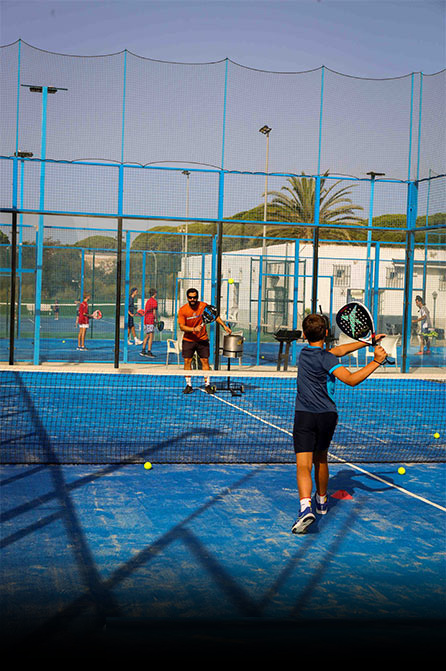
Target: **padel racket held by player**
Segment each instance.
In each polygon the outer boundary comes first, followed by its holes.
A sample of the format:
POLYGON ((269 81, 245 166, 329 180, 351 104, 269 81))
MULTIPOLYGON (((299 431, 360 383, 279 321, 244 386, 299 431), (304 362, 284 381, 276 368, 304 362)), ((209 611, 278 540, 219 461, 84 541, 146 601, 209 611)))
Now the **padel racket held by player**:
POLYGON ((165 324, 164 321, 158 321, 157 324, 158 331, 163 331, 164 329, 165 324))
MULTIPOLYGON (((336 322, 339 328, 344 334, 353 339, 367 344, 374 347, 377 345, 375 329, 373 319, 371 314, 367 307, 361 303, 357 302, 350 302, 342 307, 338 312, 336 316, 336 322)), ((394 365, 395 361, 386 357, 385 362, 390 365, 394 365)))
POLYGON ((93 319, 98 320, 102 319, 102 312, 99 310, 95 310, 92 314, 93 319))
POLYGON ((141 308, 137 310, 137 313, 138 315, 143 317, 145 313, 143 309, 141 308))
POLYGON ((205 324, 214 322, 216 319, 218 315, 217 309, 215 306, 211 305, 206 305, 206 306, 203 311, 202 316, 203 321, 205 324))

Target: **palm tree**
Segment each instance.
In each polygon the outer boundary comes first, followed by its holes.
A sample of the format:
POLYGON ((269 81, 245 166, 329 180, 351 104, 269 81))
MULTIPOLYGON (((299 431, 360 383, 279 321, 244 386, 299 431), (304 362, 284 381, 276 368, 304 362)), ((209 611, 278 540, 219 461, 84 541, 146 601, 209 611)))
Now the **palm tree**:
MULTIPOLYGON (((280 191, 271 191, 267 193, 273 197, 268 207, 271 218, 294 223, 299 222, 310 224, 314 222, 314 212, 316 189, 316 180, 311 177, 306 177, 304 172, 301 177, 291 177, 287 179, 288 185, 283 186, 280 191)), ((358 218, 355 214, 355 210, 363 210, 361 206, 353 205, 350 195, 349 186, 336 190, 342 180, 337 181, 328 186, 326 178, 330 172, 326 171, 320 181, 320 199, 319 220, 321 224, 331 223, 336 224, 348 224, 357 223, 358 218)), ((352 238, 348 229, 337 229, 339 236, 348 239, 352 238)), ((312 228, 308 225, 303 227, 304 237, 312 237, 312 228)))

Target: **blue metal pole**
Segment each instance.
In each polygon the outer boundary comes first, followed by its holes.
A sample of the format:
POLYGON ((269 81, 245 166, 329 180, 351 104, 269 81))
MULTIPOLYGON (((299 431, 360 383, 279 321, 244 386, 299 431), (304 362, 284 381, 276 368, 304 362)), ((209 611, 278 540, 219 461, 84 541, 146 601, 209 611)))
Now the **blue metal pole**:
POLYGON ((402 334, 402 366, 401 371, 404 373, 409 372, 410 362, 408 358, 410 350, 411 329, 412 315, 413 281, 414 267, 414 257, 416 222, 418 193, 418 182, 409 182, 408 186, 407 209, 406 248, 406 265, 404 291, 404 298, 402 334))
MULTIPOLYGON (((217 283, 217 261, 218 251, 217 236, 214 236, 212 242, 212 256, 211 279, 211 304, 216 305, 216 299, 217 291, 216 287, 217 283)), ((210 327, 210 360, 211 366, 214 362, 215 356, 214 349, 215 351, 214 329, 210 327)))
POLYGON ((412 149, 412 145, 413 123, 413 113, 414 91, 414 73, 412 73, 411 80, 411 90, 410 109, 410 113, 409 136, 409 141, 408 164, 408 174, 407 178, 409 182, 411 178, 411 171, 412 149))
POLYGON ((201 265, 202 269, 201 274, 201 291, 200 295, 203 297, 204 296, 205 286, 205 281, 206 259, 205 254, 202 254, 202 261, 201 265))
MULTIPOLYGON (((142 271, 141 276, 142 274, 141 289, 141 301, 142 309, 144 309, 145 301, 145 293, 146 271, 146 251, 143 251, 142 256, 142 271)), ((143 339, 144 335, 144 319, 141 319, 140 334, 140 339, 144 340, 143 339)), ((155 284, 155 288, 157 288, 156 286, 155 284)))
POLYGON ((124 347, 123 360, 126 364, 128 360, 128 336, 127 332, 128 324, 129 292, 130 288, 130 231, 126 231, 126 236, 125 265, 125 281, 124 285, 125 287, 124 312, 125 310, 124 319, 124 347))
MULTIPOLYGON (((293 330, 297 329, 298 317, 298 296, 299 274, 299 241, 297 238, 294 243, 295 247, 294 261, 293 296, 293 311, 292 326, 293 330)), ((292 347, 292 360, 296 365, 297 349, 296 342, 293 340, 292 347)))
POLYGON ((225 142, 226 122, 227 97, 228 79, 228 59, 226 59, 225 70, 224 92, 223 109, 223 114, 222 137, 222 141, 221 162, 221 169, 224 169, 225 142))
POLYGON ((420 154, 421 142, 421 134, 422 112, 422 107, 423 85, 423 73, 420 73, 420 83, 419 104, 419 108, 418 131, 418 139, 417 160, 416 179, 418 182, 419 178, 420 154))
MULTIPOLYGON (((429 234, 426 230, 424 241, 424 252, 423 275, 423 284, 422 282, 423 289, 423 293, 426 285, 427 275, 427 266, 428 244, 428 238, 429 234)), ((431 182, 431 168, 429 168, 429 175, 427 196, 426 211, 426 227, 429 223, 428 219, 429 219, 430 196, 431 182)))
POLYGON ((317 175, 320 175, 321 151, 322 141, 322 131, 323 111, 324 89, 325 72, 325 68, 326 67, 322 66, 321 75, 321 82, 320 105, 319 128, 318 150, 317 171, 317 175))
POLYGON ((17 87, 17 93, 16 116, 16 129, 15 148, 15 152, 17 156, 19 148, 18 144, 19 140, 19 119, 20 97, 20 93, 21 63, 21 39, 19 39, 18 44, 18 64, 17 87))
POLYGON ((80 291, 80 296, 78 297, 81 302, 83 299, 84 293, 85 277, 85 250, 86 249, 82 248, 81 255, 81 270, 80 291))
POLYGON ((371 288, 372 266, 371 254, 372 240, 373 211, 374 203, 374 195, 375 179, 373 175, 371 178, 370 190, 369 213, 368 223, 367 240, 366 274, 365 283, 365 303, 370 309, 371 305, 371 288))
POLYGON ((127 49, 124 52, 124 62, 123 85, 123 92, 122 115, 121 142, 121 163, 124 163, 124 157, 125 135, 125 122, 126 100, 126 83, 127 61, 127 49))
POLYGON ((312 305, 311 309, 313 313, 317 312, 318 279, 319 251, 319 234, 320 212, 320 202, 321 180, 320 174, 316 177, 315 190, 314 221, 315 226, 313 236, 313 259, 312 282, 312 305))
POLYGON ((374 273, 374 278, 372 292, 373 320, 374 320, 375 328, 378 328, 378 311, 379 289, 379 276, 380 254, 380 242, 376 242, 375 245, 374 273))
MULTIPOLYGON (((22 290, 23 274, 23 255, 22 251, 23 243, 23 215, 22 212, 19 216, 19 234, 18 257, 18 295, 17 300, 18 304, 17 319, 17 333, 20 338, 21 328, 22 290)), ((23 209, 24 195, 24 160, 21 158, 20 175, 20 209, 23 209)))
MULTIPOLYGON (((39 365, 40 361, 40 337, 41 315, 42 289, 43 261, 44 220, 43 214, 40 214, 36 239, 36 272, 35 295, 35 313, 34 336, 34 346, 33 361, 34 365, 39 365)), ((44 194, 46 163, 46 144, 47 136, 46 132, 47 116, 47 108, 48 86, 42 86, 42 111, 41 134, 41 152, 40 175, 40 187, 39 210, 44 211, 44 194)))
POLYGON ((259 273, 259 286, 258 293, 257 324, 257 332, 256 365, 259 365, 260 361, 261 332, 262 326, 261 312, 262 310, 262 301, 263 283, 265 279, 264 273, 262 272, 263 266, 263 255, 260 256, 259 273))

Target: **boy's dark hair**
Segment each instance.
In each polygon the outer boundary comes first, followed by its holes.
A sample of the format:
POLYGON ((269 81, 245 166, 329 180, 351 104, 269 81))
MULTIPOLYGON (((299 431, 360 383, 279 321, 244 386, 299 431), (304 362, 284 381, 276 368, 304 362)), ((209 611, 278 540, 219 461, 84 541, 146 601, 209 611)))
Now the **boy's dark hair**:
POLYGON ((323 315, 315 313, 307 315, 303 321, 302 327, 304 334, 306 338, 309 342, 317 342, 325 339, 328 326, 327 321, 323 315))

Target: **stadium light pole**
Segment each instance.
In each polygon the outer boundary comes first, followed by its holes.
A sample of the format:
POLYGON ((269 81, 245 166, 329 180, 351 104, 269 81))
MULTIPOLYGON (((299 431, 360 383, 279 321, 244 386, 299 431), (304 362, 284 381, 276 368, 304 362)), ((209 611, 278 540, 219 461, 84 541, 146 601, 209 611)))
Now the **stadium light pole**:
MULTIPOLYGON (((43 214, 39 214, 39 220, 37 237, 36 266, 35 316, 34 333, 34 347, 33 362, 37 366, 40 362, 40 332, 41 310, 42 277, 43 265, 43 237, 44 233, 43 218, 43 214)), ((21 84, 22 87, 28 88, 31 93, 42 93, 41 138, 40 192, 39 209, 42 212, 44 208, 44 191, 46 160, 47 118, 47 102, 49 94, 54 94, 61 90, 66 91, 69 89, 59 87, 40 85, 21 84)))
POLYGON ((265 125, 258 131, 266 136, 266 149, 265 172, 265 181, 264 204, 264 208, 263 221, 265 222, 263 228, 263 243, 265 247, 266 233, 267 209, 268 178, 269 151, 269 136, 272 129, 265 125))
MULTIPOLYGON (((262 253, 262 288, 261 295, 262 305, 263 307, 266 293, 265 281, 266 267, 266 232, 267 210, 268 180, 269 158, 269 136, 272 129, 265 124, 262 128, 259 129, 259 132, 266 136, 266 148, 265 171, 264 207, 263 218, 264 223, 263 226, 262 253)), ((261 324, 259 324, 259 335, 261 324)), ((262 322, 261 316, 259 321, 262 322)))

